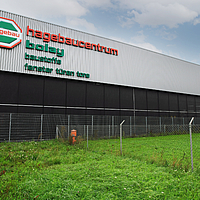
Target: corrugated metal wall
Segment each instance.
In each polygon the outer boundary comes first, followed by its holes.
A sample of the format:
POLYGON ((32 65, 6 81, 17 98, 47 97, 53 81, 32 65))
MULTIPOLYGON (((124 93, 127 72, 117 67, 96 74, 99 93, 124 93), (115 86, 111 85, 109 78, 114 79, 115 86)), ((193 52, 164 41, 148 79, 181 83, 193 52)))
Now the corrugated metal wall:
POLYGON ((44 22, 1 11, 1 17, 12 19, 23 29, 22 43, 11 49, 0 48, 0 70, 31 74, 64 78, 96 82, 108 83, 112 84, 159 90, 168 91, 191 94, 200 95, 200 81, 199 77, 200 71, 200 66, 177 59, 139 48, 126 44, 89 34, 44 22), (70 45, 49 41, 48 46, 64 49, 65 56, 61 57, 57 57, 62 63, 61 65, 44 62, 34 61, 25 59, 25 53, 30 55, 43 56, 50 58, 57 56, 56 55, 48 52, 26 49, 25 44, 27 39, 32 43, 44 45, 47 44, 40 39, 26 35, 27 27, 28 25, 31 29, 58 35, 60 32, 61 36, 72 38, 76 40, 88 42, 95 44, 99 44, 106 47, 117 49, 120 52, 118 56, 108 54, 97 51, 77 47, 70 45), (60 68, 71 71, 89 73, 91 77, 88 79, 75 76, 69 76, 56 74, 56 68, 60 68), (52 74, 26 70, 24 66, 27 63, 33 66, 53 68, 52 74))

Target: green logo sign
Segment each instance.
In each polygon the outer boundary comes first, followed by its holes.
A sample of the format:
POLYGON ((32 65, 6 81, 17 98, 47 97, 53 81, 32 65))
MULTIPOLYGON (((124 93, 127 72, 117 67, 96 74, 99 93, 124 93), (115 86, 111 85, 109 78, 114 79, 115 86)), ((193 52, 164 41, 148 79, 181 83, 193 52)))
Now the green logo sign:
POLYGON ((14 20, 1 17, 0 18, 0 47, 8 48, 12 48, 21 43, 22 39, 22 30, 17 24, 14 20))

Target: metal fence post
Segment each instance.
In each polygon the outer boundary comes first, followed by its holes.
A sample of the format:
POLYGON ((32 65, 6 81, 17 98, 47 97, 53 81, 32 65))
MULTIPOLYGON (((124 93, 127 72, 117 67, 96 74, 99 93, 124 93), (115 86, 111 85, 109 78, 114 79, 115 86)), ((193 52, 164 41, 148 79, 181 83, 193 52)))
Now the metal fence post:
POLYGON ((88 148, 88 124, 87 126, 87 150, 88 148))
POLYGON ((134 135, 136 135, 136 120, 135 111, 135 107, 134 109, 134 128, 133 126, 134 135))
POLYGON ((161 116, 160 119, 160 134, 162 130, 161 129, 162 121, 161 120, 161 116))
POLYGON ((85 139, 85 124, 84 126, 84 141, 85 139))
POLYGON ((56 127, 56 139, 58 139, 58 124, 56 127))
POLYGON ((109 126, 109 140, 110 138, 110 124, 109 126))
POLYGON ((93 131, 93 114, 92 117, 92 135, 94 138, 93 131))
POLYGON ((122 126, 125 121, 126 120, 123 120, 120 125, 120 153, 122 156, 122 126))
POLYGON ((173 117, 171 117, 172 121, 172 132, 174 132, 174 124, 173 117))
POLYGON ((191 125, 194 119, 194 118, 193 116, 189 124, 190 140, 190 144, 191 154, 191 161, 192 173, 193 171, 193 158, 192 145, 192 125, 191 125))
POLYGON ((10 141, 11 136, 11 132, 12 118, 12 113, 10 113, 10 117, 9 128, 9 143, 10 141))
POLYGON ((147 117, 145 117, 146 127, 146 134, 148 137, 148 126, 147 128, 148 124, 147 117))
POLYGON ((43 129, 43 114, 41 114, 41 131, 40 129, 41 134, 40 138, 42 139, 43 129))
POLYGON ((132 117, 130 115, 130 138, 132 135, 132 117))
POLYGON ((68 139, 69 141, 70 129, 70 115, 68 115, 68 139))
POLYGON ((151 134, 151 129, 149 124, 148 126, 148 133, 151 135, 149 136, 153 136, 151 134))
POLYGON ((114 116, 112 116, 112 136, 114 136, 114 116))

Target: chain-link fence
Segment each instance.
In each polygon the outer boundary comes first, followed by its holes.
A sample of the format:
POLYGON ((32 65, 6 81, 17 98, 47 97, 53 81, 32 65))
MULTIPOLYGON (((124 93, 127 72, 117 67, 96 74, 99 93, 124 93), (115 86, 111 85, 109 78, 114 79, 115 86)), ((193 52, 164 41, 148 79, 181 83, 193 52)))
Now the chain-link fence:
MULTIPOLYGON (((128 122, 124 123, 123 128, 120 130, 120 126, 119 122, 121 118, 112 117, 108 118, 110 124, 96 124, 93 116, 91 120, 92 124, 78 124, 58 125, 56 127, 56 138, 62 138, 69 139, 71 135, 71 129, 75 129, 77 133, 76 139, 79 140, 79 136, 82 139, 87 140, 87 149, 89 146, 88 141, 102 138, 107 139, 115 139, 108 143, 110 143, 116 152, 127 155, 136 159, 144 160, 149 162, 158 164, 162 166, 169 166, 174 168, 178 168, 184 171, 188 171, 191 169, 198 169, 200 166, 200 122, 198 125, 194 123, 189 127, 190 118, 167 118, 137 117, 132 122, 130 117, 125 118, 128 122), (123 137, 123 149, 122 146, 122 140, 119 140, 120 132, 123 137), (136 120, 140 125, 132 124, 136 120), (116 119, 118 124, 114 124, 116 119), (190 138, 190 129, 192 134, 190 138), (155 137, 160 136, 162 137, 155 137)), ((109 149, 105 149, 105 151, 109 151, 109 149)), ((197 117, 195 122, 198 122, 197 117)))
POLYGON ((120 129, 120 123, 125 120, 122 127, 123 145, 123 154, 130 155, 136 159, 147 160, 152 163, 159 163, 165 166, 166 165, 182 168, 185 170, 189 169, 191 154, 191 147, 193 148, 194 162, 194 168, 200 167, 200 118, 195 118, 192 124, 192 142, 189 133, 189 123, 191 118, 160 117, 122 116, 92 116, 49 114, 30 114, 0 113, 0 142, 13 141, 40 140, 48 140, 61 137, 67 140, 71 134, 71 130, 75 129, 77 134, 76 139, 87 140, 87 148, 88 146, 88 140, 105 139, 114 139, 109 141, 118 153, 121 147, 121 143, 119 143, 120 129))
MULTIPOLYGON (((90 139, 111 138, 115 138, 119 137, 119 126, 122 120, 126 120, 123 126, 123 137, 141 137, 165 135, 172 135, 189 134, 189 124, 190 118, 165 117, 161 117, 121 116, 95 116, 72 115, 50 114, 22 114, 8 113, 2 114, 1 112, 0 117, 0 142, 5 141, 12 141, 35 140, 45 140, 54 139, 56 136, 56 130, 61 134, 68 138, 72 129, 77 130, 77 136, 81 136, 82 138, 86 138, 86 134, 88 133, 90 139)), ((192 125, 192 133, 200 133, 200 118, 195 118, 192 125)))
MULTIPOLYGON (((68 139, 70 135, 71 131, 71 127, 77 131, 77 136, 84 138, 82 139, 86 139, 86 135, 88 135, 89 140, 96 139, 102 139, 119 138, 120 126, 118 125, 78 125, 74 126, 70 125, 58 125, 57 128, 56 134, 56 138, 62 137, 68 139)), ((179 135, 188 134, 189 132, 189 125, 146 125, 148 126, 142 125, 123 125, 123 138, 130 137, 149 137, 160 136, 175 135, 179 135)), ((198 125, 192 125, 192 132, 195 133, 200 133, 200 124, 198 125)))

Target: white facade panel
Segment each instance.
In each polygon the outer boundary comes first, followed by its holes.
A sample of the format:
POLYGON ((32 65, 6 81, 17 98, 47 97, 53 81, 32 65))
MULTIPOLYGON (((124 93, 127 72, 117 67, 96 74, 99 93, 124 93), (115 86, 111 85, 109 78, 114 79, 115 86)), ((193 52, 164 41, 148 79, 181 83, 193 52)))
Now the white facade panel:
POLYGON ((0 12, 0 17, 11 19, 15 21, 22 30, 22 42, 11 49, 3 48, 0 47, 0 70, 7 71, 30 74, 79 80, 112 84, 168 91, 191 94, 200 95, 200 81, 199 77, 200 73, 200 66, 198 65, 187 62, 160 54, 108 39, 81 32, 44 22, 1 11, 0 12), (31 35, 31 30, 27 36, 27 26, 35 31, 37 30, 43 33, 48 33, 62 36, 68 38, 84 42, 85 46, 87 41, 91 44, 101 45, 108 48, 112 48, 118 50, 118 55, 107 54, 107 53, 74 46, 52 41, 46 42, 39 38, 31 35), (61 61, 61 64, 50 63, 43 61, 38 61, 29 59, 25 59, 25 55, 40 57, 46 57, 46 59, 51 59, 53 58, 61 61), (28 66, 34 66, 52 69, 51 73, 43 72, 38 72, 34 67, 34 71, 28 70, 28 66), (68 71, 67 73, 74 72, 74 75, 62 75, 56 73, 56 69, 62 69, 68 71), (55 53, 49 52, 49 47, 54 47, 52 51, 59 49, 59 52, 64 51, 64 56, 60 57, 55 53), (77 77, 77 71, 84 73, 89 74, 89 78, 81 77, 77 77), (35 45, 34 49, 25 48, 29 40, 29 48, 32 42, 35 45), (40 48, 44 47, 44 50, 35 50, 36 44, 39 49, 40 48))

